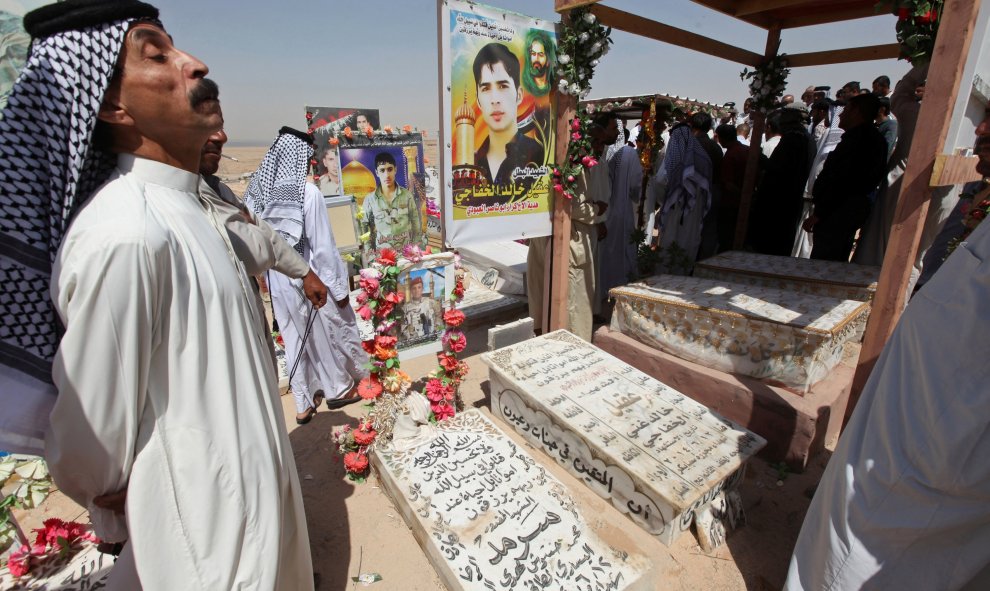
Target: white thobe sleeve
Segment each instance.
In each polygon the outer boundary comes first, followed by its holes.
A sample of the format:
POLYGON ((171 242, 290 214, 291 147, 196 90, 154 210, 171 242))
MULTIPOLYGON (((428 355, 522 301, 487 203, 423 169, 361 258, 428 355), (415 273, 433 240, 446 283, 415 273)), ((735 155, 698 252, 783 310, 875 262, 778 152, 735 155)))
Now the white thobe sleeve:
MULTIPOLYGON (((252 275, 259 275, 271 268, 293 279, 303 278, 309 271, 309 266, 301 255, 280 235, 265 221, 261 219, 244 207, 243 211, 252 217, 254 224, 251 231, 260 235, 271 259, 270 263, 262 269, 254 271, 248 267, 248 273, 252 275)), ((225 184, 220 183, 221 191, 227 193, 221 196, 228 200, 233 199, 238 203, 242 203, 225 184)))
POLYGON ((341 301, 349 296, 347 276, 347 268, 337 248, 327 214, 323 196, 314 185, 307 183, 305 190, 305 229, 310 252, 310 261, 314 271, 328 288, 335 301, 341 301))
POLYGON ((156 328, 161 314, 155 259, 143 241, 123 239, 96 240, 86 245, 77 244, 55 273, 57 284, 53 286, 53 297, 66 330, 53 364, 53 380, 59 392, 46 441, 46 454, 53 477, 60 490, 88 510, 97 535, 104 541, 119 542, 127 538, 125 517, 92 505, 94 497, 126 489, 135 456, 142 443, 138 436, 145 409, 152 355, 161 340, 156 328))

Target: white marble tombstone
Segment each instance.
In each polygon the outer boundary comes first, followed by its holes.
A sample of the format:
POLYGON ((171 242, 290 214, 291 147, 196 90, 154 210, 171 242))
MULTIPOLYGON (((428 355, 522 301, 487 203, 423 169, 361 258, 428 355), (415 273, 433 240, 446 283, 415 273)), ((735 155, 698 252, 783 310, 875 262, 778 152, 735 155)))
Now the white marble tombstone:
POLYGON ((473 408, 437 425, 433 436, 412 445, 385 446, 375 450, 372 461, 384 489, 392 498, 449 590, 530 590, 589 591, 653 589, 649 575, 652 565, 645 557, 609 547, 589 529, 564 486, 479 411, 473 408))
POLYGON ((483 360, 489 365, 493 413, 515 429, 641 527, 667 545, 692 526, 697 514, 704 513, 708 521, 696 530, 703 548, 710 551, 721 542, 710 519, 717 519, 724 532, 742 519, 736 488, 743 475, 746 461, 766 444, 764 439, 716 414, 669 387, 566 331, 558 331, 483 355, 483 360))

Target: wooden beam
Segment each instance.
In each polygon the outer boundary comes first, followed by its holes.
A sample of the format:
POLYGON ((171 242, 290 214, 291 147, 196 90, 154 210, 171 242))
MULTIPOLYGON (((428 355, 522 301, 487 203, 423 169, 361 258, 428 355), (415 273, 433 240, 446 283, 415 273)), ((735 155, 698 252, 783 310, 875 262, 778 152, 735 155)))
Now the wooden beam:
POLYGON ((976 171, 976 166, 979 161, 978 156, 949 155, 940 154, 936 159, 929 185, 933 187, 942 186, 949 186, 983 180, 983 175, 976 171))
POLYGON ((787 59, 788 67, 802 67, 885 59, 897 59, 900 54, 900 46, 894 43, 889 44, 832 50, 794 54, 788 54, 787 59))
MULTIPOLYGON (((568 274, 570 258, 571 211, 571 201, 552 191, 554 204, 553 219, 553 231, 550 247, 550 282, 546 289, 550 292, 549 304, 549 330, 568 329, 568 274)), ((577 99, 572 95, 557 94, 556 141, 555 162, 562 163, 566 161, 568 146, 570 138, 570 121, 576 115, 577 99)))
POLYGON ((864 6, 830 11, 817 12, 791 18, 785 19, 779 22, 780 28, 796 28, 871 17, 880 15, 885 13, 877 13, 872 4, 864 6))
POLYGON ((555 11, 558 13, 565 12, 572 9, 597 3, 600 0, 555 0, 555 11))
POLYGON ((780 8, 785 8, 797 5, 807 4, 807 0, 741 0, 732 4, 735 17, 739 17, 763 12, 780 8))
POLYGON ((928 73, 926 99, 922 102, 896 208, 879 280, 845 414, 845 423, 849 419, 877 360, 896 324, 905 305, 906 293, 928 209, 931 192, 929 184, 937 155, 943 152, 956 100, 961 84, 980 4, 980 0, 949 0, 945 4, 928 73))
MULTIPOLYGON (((734 239, 733 247, 736 251, 743 247, 748 229, 748 220, 753 194, 755 190, 760 160, 762 139, 766 117, 761 113, 751 111, 752 129, 747 163, 745 171, 734 239)), ((771 27, 768 31, 764 59, 769 59, 776 55, 780 44, 780 27, 771 27)))
POLYGON ((710 38, 677 28, 630 13, 596 3, 591 9, 602 24, 623 31, 668 43, 745 65, 754 66, 762 60, 761 56, 757 53, 720 42, 710 38))

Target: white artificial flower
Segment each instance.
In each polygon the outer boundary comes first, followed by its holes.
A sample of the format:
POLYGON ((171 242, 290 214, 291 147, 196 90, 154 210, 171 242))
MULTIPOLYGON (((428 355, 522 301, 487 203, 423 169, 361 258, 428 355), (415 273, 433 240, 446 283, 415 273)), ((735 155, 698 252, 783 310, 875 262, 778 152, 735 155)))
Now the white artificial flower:
POLYGON ((595 15, 589 12, 584 15, 584 19, 586 23, 590 24, 594 23, 596 19, 595 15))
POLYGON ((602 46, 601 42, 596 42, 591 46, 590 51, 592 55, 596 55, 601 51, 602 47, 602 46))
POLYGON ((590 89, 591 88, 583 90, 580 94, 580 98, 586 98, 590 93, 590 89))
POLYGON ((576 95, 580 93, 582 89, 581 85, 577 83, 575 83, 571 85, 570 89, 570 93, 576 95))
POLYGON ((599 60, 595 59, 591 61, 589 65, 592 67, 597 67, 599 64, 599 60))
POLYGON ((583 43, 588 41, 590 39, 590 35, 586 32, 582 32, 578 37, 578 40, 583 43))
POLYGON ((558 62, 561 64, 565 65, 569 63, 570 61, 570 56, 566 54, 560 54, 558 57, 558 62))

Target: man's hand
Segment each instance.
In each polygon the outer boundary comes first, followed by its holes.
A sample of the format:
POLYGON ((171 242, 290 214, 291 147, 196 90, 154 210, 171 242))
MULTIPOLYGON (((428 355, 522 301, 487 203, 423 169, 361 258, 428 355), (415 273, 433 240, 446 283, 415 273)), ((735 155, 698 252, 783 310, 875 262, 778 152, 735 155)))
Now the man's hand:
POLYGON ((344 297, 344 298, 340 300, 335 302, 338 307, 338 308, 342 309, 346 307, 350 302, 349 297, 344 297))
POLYGON ((327 303, 328 293, 327 287, 311 269, 303 278, 303 290, 305 295, 317 310, 327 303))
POLYGON ((818 217, 819 216, 811 215, 803 222, 802 227, 805 231, 809 233, 813 233, 813 229, 818 222, 820 221, 818 217))
POLYGON ((608 207, 608 203, 600 201, 599 201, 595 203, 598 207, 598 210, 597 215, 600 216, 604 214, 608 207))
POLYGON ((98 496, 93 499, 93 504, 98 507, 104 509, 109 510, 115 513, 123 515, 125 512, 125 508, 127 493, 127 488, 117 492, 98 496))

